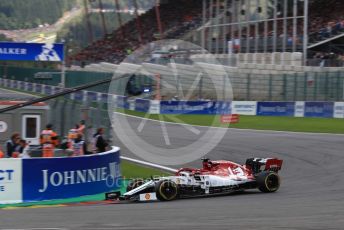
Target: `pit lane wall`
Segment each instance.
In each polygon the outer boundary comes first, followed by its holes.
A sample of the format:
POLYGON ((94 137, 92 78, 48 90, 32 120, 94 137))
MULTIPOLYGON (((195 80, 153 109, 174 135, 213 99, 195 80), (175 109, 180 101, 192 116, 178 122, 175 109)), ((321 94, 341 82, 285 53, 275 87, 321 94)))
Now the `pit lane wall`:
MULTIPOLYGON (((111 95, 104 93, 85 91, 80 91, 69 95, 70 99, 78 101, 86 101, 108 103, 108 97, 113 97, 117 107, 142 112, 148 112, 152 114, 232 114, 260 116, 273 116, 306 117, 335 118, 344 118, 344 102, 295 101, 287 102, 231 101, 233 102, 211 101, 164 101, 140 99, 130 100, 124 96, 111 95)), ((62 89, 58 87, 0 78, 0 86, 48 95, 61 91, 62 89)))
POLYGON ((120 172, 120 148, 114 147, 110 151, 98 154, 75 157, 45 158, 18 159, 0 159, 0 204, 4 204, 50 200, 70 198, 103 193, 120 189, 121 185, 120 172))

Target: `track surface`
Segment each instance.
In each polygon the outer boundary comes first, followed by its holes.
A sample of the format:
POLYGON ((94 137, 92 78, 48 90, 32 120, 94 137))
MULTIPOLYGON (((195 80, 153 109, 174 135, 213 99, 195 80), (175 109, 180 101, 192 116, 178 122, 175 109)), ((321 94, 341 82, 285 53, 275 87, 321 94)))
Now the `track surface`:
POLYGON ((14 91, 9 90, 1 88, 0 89, 0 100, 25 100, 34 99, 35 97, 35 96, 28 94, 19 93, 14 91))
MULTIPOLYGON (((106 205, 75 207, 63 207, 36 209, 0 210, 0 229, 136 229, 258 229, 344 229, 344 178, 343 135, 303 134, 263 131, 229 130, 225 137, 209 156, 213 159, 228 159, 243 163, 246 158, 254 156, 266 157, 275 156, 284 159, 284 167, 281 172, 282 185, 279 191, 273 194, 265 194, 254 191, 236 195, 197 199, 180 200, 169 202, 106 205)), ((171 142, 176 141, 182 146, 193 137, 183 126, 166 124, 167 129, 171 136, 171 142)), ((158 125, 155 121, 147 121, 142 134, 150 141, 160 142, 161 134, 155 130, 158 125)), ((139 122, 130 117, 133 127, 139 122)), ((200 161, 188 164, 193 166, 200 165, 200 161)), ((123 146, 122 153, 131 155, 123 146)), ((206 128, 196 127, 201 131, 206 128)))

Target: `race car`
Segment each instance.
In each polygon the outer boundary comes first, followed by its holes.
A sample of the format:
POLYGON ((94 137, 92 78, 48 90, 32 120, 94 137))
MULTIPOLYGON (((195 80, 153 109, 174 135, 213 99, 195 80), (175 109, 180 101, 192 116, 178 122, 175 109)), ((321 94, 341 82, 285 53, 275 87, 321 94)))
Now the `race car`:
POLYGON ((276 158, 251 158, 246 160, 246 164, 242 165, 229 161, 222 160, 214 161, 207 159, 203 159, 203 167, 199 169, 193 168, 182 168, 178 170, 174 176, 161 177, 157 178, 152 178, 148 180, 137 179, 132 181, 128 184, 126 193, 122 195, 118 192, 114 192, 106 193, 106 200, 113 200, 140 201, 152 201, 156 200, 165 201, 170 201, 176 199, 230 194, 234 192, 250 189, 258 189, 263 192, 267 193, 276 192, 280 186, 280 178, 277 171, 281 170, 283 161, 276 158))

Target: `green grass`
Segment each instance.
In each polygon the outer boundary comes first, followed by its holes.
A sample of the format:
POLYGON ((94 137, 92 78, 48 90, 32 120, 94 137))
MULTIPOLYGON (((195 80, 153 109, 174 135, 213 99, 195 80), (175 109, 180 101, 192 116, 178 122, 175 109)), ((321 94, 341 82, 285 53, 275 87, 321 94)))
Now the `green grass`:
POLYGON ((164 176, 171 175, 167 172, 166 172, 156 169, 143 166, 133 163, 126 161, 122 161, 121 164, 121 170, 123 178, 129 179, 136 178, 149 178, 152 176, 164 176))
POLYGON ((244 129, 269 130, 280 131, 306 132, 317 133, 325 133, 344 134, 344 119, 326 118, 307 118, 285 117, 263 116, 245 116, 241 115, 239 123, 229 125, 221 124, 219 115, 190 115, 186 114, 178 115, 161 115, 157 115, 147 114, 139 112, 126 110, 127 111, 121 111, 131 115, 157 120, 162 120, 170 122, 182 123, 194 125, 235 128, 244 129))

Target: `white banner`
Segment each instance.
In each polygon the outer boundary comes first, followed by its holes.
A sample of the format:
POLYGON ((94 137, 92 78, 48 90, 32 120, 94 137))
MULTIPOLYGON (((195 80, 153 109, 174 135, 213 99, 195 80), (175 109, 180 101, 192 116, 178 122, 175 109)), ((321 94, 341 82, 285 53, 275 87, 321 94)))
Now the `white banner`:
POLYGON ((160 101, 158 100, 151 100, 150 105, 149 113, 152 114, 160 114, 160 101))
POLYGON ((257 109, 257 102, 255 101, 233 101, 232 104, 232 114, 249 115, 256 115, 257 109))
POLYGON ((335 102, 334 107, 334 118, 344 118, 344 102, 335 102))
POLYGON ((296 101, 295 104, 295 112, 294 116, 297 117, 304 117, 305 109, 305 102, 303 101, 296 101))
POLYGON ((22 160, 20 159, 8 158, 10 159, 0 159, 0 204, 17 203, 23 202, 22 201, 22 160))
POLYGON ((228 41, 228 52, 229 54, 233 54, 233 41, 228 41))

